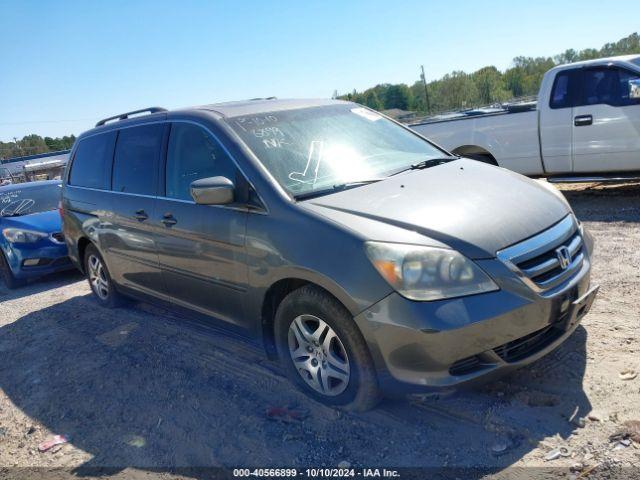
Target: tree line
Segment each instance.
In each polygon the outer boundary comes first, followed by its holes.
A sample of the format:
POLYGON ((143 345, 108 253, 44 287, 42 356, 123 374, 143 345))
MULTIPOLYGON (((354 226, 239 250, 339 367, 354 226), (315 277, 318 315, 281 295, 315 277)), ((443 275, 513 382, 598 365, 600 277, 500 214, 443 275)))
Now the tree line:
POLYGON ((454 71, 437 80, 428 83, 426 95, 422 80, 418 80, 411 85, 403 84, 379 84, 362 92, 355 91, 344 95, 333 94, 335 97, 360 103, 376 110, 383 110, 395 108, 414 111, 424 114, 442 112, 493 104, 515 98, 537 95, 544 72, 557 65, 610 56, 640 53, 640 36, 636 32, 616 42, 606 44, 600 49, 590 48, 578 51, 571 49, 553 57, 515 57, 511 67, 502 72, 494 66, 486 66, 472 73, 461 71, 454 71), (427 110, 427 94, 430 102, 427 110))
POLYGON ((24 156, 70 149, 75 141, 76 137, 72 135, 54 138, 50 137, 42 137, 36 134, 32 134, 23 137, 22 139, 11 142, 0 142, 0 160, 24 156))

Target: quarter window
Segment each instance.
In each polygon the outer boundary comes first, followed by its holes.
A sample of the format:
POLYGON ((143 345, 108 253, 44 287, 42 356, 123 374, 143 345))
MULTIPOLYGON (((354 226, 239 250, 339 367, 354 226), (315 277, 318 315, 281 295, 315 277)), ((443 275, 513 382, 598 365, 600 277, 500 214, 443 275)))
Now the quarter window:
POLYGON ((109 189, 110 185, 111 171, 116 133, 114 132, 109 132, 92 136, 79 141, 71 167, 69 181, 69 185, 99 189, 109 189))
POLYGON ((554 82, 550 104, 550 107, 554 109, 565 108, 573 106, 574 91, 575 87, 574 86, 575 82, 573 80, 574 76, 573 71, 564 71, 557 74, 554 82))
POLYGON ((115 152, 112 187, 113 191, 136 194, 149 195, 157 195, 157 180, 164 128, 164 124, 153 124, 123 129, 119 131, 115 152))
POLYGON ((166 182, 166 197, 184 200, 192 200, 190 193, 190 186, 192 182, 199 179, 220 176, 228 177, 231 181, 236 181, 236 169, 233 162, 215 139, 210 136, 204 129, 195 125, 186 123, 173 123, 171 129, 167 153, 166 182))

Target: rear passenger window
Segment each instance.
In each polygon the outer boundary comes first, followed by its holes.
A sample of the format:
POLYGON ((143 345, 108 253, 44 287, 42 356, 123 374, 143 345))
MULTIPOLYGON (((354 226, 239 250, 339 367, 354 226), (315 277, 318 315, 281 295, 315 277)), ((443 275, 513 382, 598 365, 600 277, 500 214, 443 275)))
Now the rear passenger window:
POLYGON ((550 107, 554 109, 565 108, 573 106, 573 92, 572 71, 565 71, 557 74, 552 91, 550 107))
POLYGON ((119 192, 147 195, 157 195, 157 182, 164 128, 164 124, 153 124, 129 128, 125 128, 119 131, 115 152, 113 171, 112 190, 119 192))
POLYGON ((190 186, 192 182, 199 179, 220 176, 224 176, 235 182, 236 169, 233 162, 218 142, 202 128, 193 124, 181 123, 172 123, 167 154, 166 181, 166 197, 184 200, 192 200, 190 193, 190 186))
POLYGON ((71 167, 69 179, 69 184, 76 186, 99 189, 110 189, 111 170, 116 132, 109 132, 92 136, 79 141, 71 167))

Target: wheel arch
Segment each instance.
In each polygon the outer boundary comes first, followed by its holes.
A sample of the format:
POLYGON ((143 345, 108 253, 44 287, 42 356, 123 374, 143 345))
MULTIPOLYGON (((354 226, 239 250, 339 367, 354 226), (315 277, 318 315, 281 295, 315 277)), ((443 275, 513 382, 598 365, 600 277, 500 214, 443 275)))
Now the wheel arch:
POLYGON ((292 276, 279 279, 276 281, 266 290, 261 307, 261 334, 264 347, 268 357, 273 360, 277 358, 275 339, 274 325, 275 315, 278 307, 284 298, 290 293, 304 286, 310 285, 318 288, 334 298, 354 317, 358 312, 355 304, 342 289, 336 285, 328 284, 321 279, 298 276, 292 276))
POLYGON ((84 261, 86 249, 89 245, 93 243, 89 238, 83 236, 78 239, 77 243, 78 261, 79 266, 83 274, 86 274, 84 261))
POLYGON ((463 156, 494 165, 499 167, 499 165, 494 155, 483 147, 476 145, 463 145, 456 148, 451 152, 458 155, 463 156))

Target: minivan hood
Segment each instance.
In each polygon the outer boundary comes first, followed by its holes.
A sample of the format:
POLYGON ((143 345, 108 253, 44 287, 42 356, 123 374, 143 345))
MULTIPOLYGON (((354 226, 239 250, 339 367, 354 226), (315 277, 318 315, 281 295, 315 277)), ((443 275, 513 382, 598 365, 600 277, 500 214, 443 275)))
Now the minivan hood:
MULTIPOLYGON (((556 223, 572 211, 568 204, 538 182, 510 171, 466 159, 460 159, 443 165, 399 174, 379 182, 308 200, 299 204, 356 231, 365 226, 364 222, 379 222, 413 232, 455 249, 473 259, 495 257, 497 251, 532 236, 556 223)), ((368 238, 369 240, 392 241, 410 241, 397 238, 368 238)), ((371 236, 372 229, 367 224, 367 235, 371 236)))

